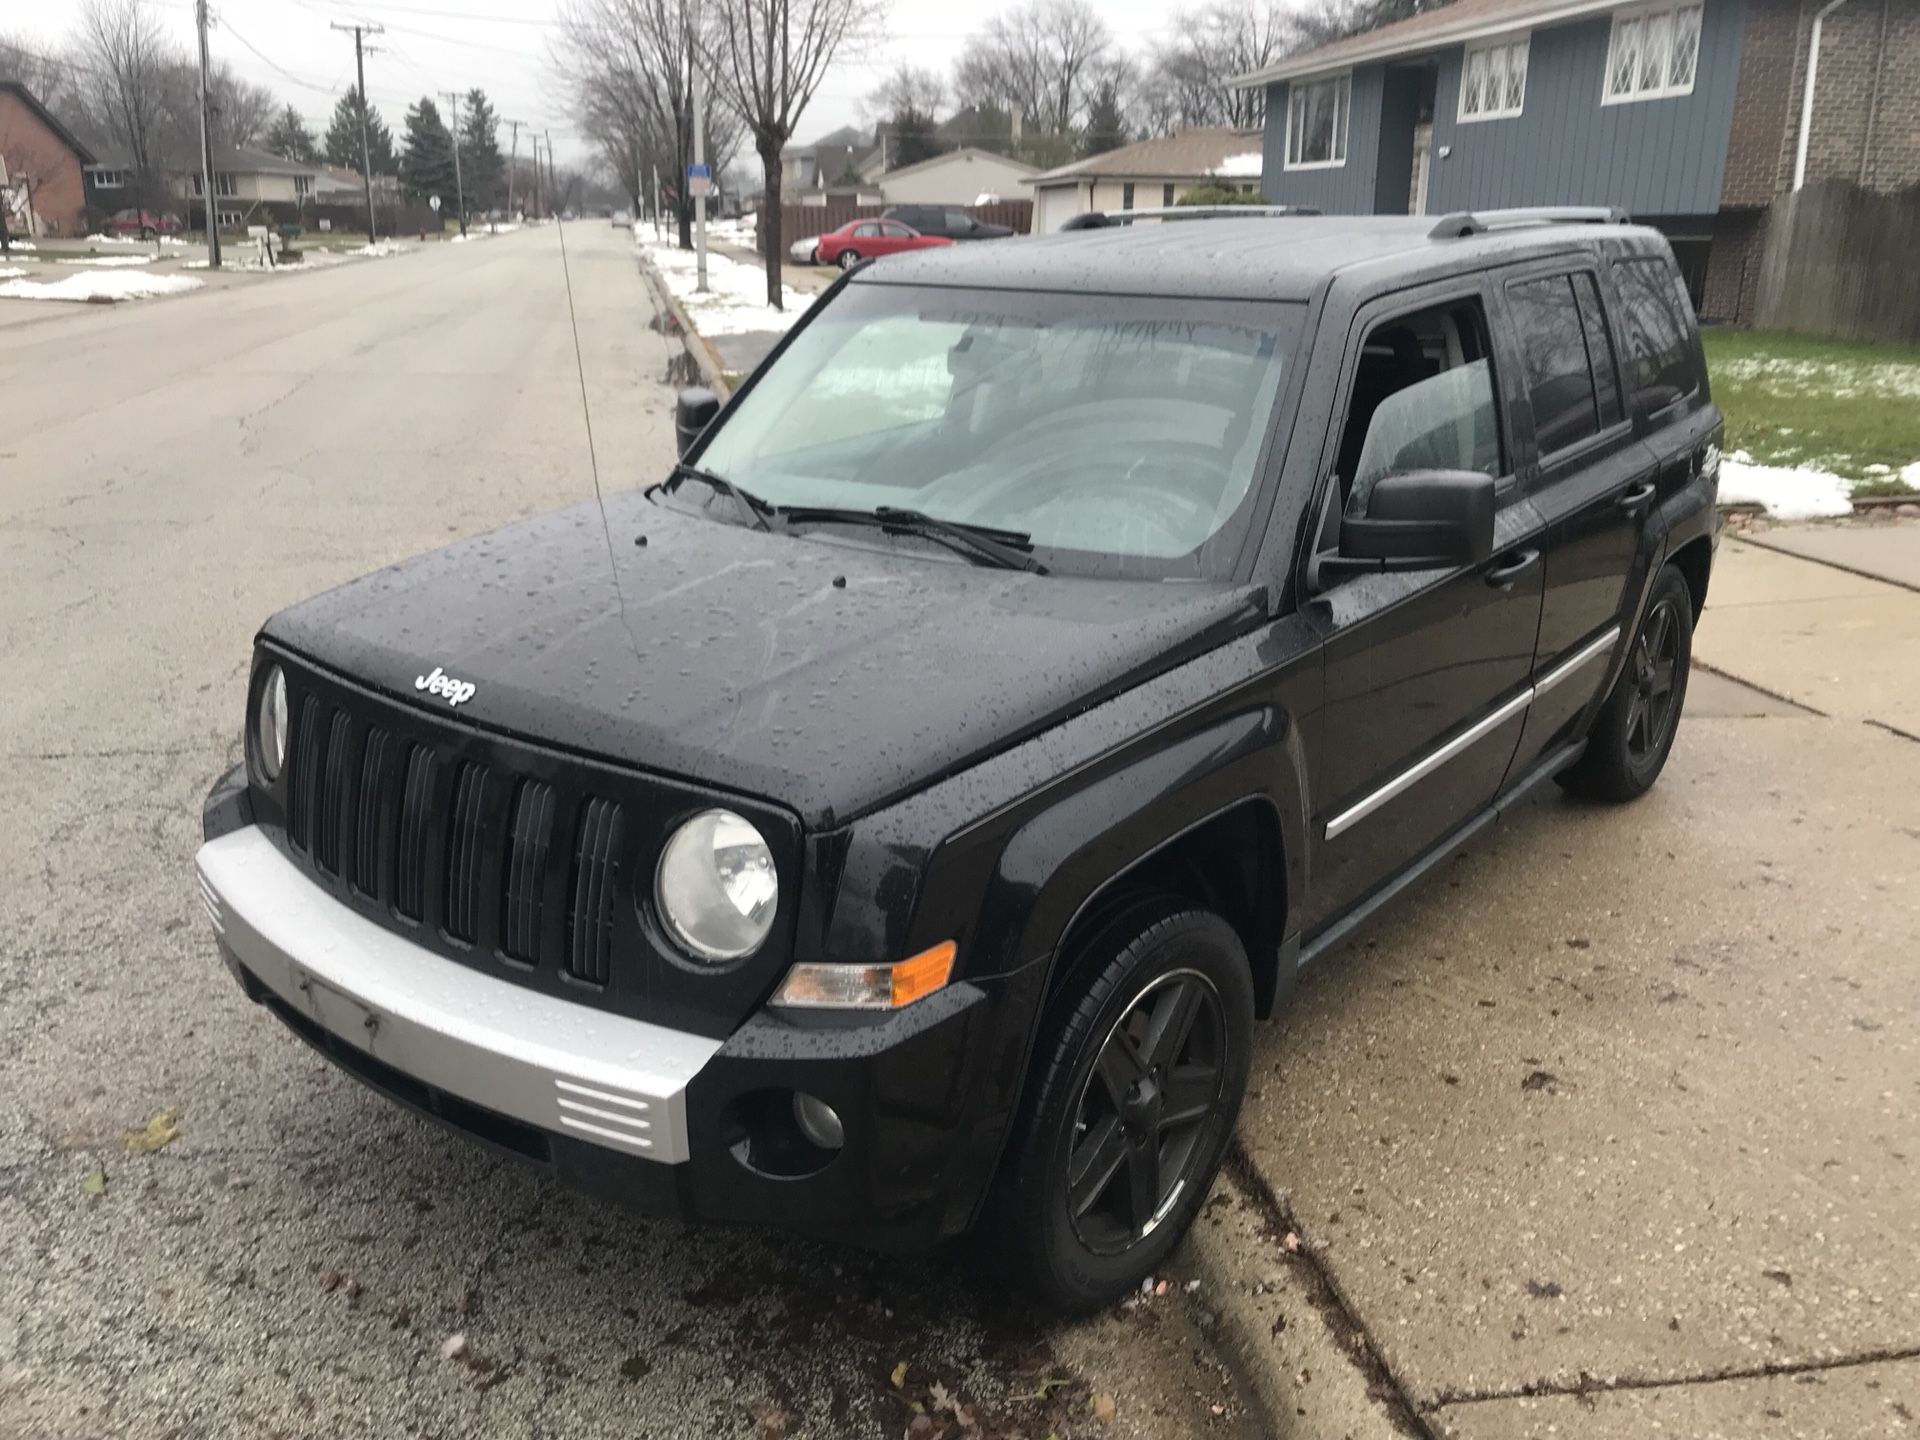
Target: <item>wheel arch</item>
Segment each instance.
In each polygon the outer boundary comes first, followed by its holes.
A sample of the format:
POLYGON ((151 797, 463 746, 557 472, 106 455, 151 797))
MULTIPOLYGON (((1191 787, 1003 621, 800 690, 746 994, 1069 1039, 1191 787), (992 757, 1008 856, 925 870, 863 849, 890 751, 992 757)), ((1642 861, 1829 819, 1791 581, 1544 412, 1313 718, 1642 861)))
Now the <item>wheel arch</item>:
POLYGON ((1686 581, 1691 599, 1692 617, 1697 624, 1705 605, 1710 577, 1713 552, 1711 538, 1703 535, 1690 540, 1675 548, 1668 556, 1668 563, 1673 565, 1686 581))

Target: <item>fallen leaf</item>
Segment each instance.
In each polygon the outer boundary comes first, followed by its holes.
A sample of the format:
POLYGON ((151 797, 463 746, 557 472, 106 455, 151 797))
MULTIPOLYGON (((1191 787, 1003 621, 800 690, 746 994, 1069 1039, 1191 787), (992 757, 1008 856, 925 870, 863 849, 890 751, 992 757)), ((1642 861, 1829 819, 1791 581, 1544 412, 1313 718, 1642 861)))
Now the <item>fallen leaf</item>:
POLYGON ((1102 1392, 1094 1397, 1092 1404, 1092 1412, 1096 1421, 1103 1425, 1111 1425, 1116 1417, 1117 1405, 1112 1395, 1102 1392))
POLYGON ((177 1138, 179 1133, 178 1126, 179 1112, 177 1108, 170 1108, 157 1113, 142 1130, 128 1133, 123 1140, 123 1146, 128 1153, 137 1154, 153 1153, 163 1148, 177 1138))
POLYGON ((750 1408, 758 1424, 757 1440, 783 1440, 787 1432, 788 1416, 779 1407, 770 1403, 761 1403, 750 1408))
POLYGON ((895 1389, 903 1388, 908 1370, 908 1362, 900 1361, 893 1369, 891 1373, 891 1383, 895 1389))
POLYGON ((323 1273, 320 1277, 319 1284, 323 1293, 330 1293, 339 1288, 346 1282, 347 1276, 342 1272, 335 1270, 330 1270, 323 1273))
POLYGON ((1210 1406, 1211 1413, 1215 1416, 1219 1416, 1224 1415, 1226 1408, 1223 1404, 1216 1402, 1210 1406))
POLYGON ((1283 1245, 1289 1253, 1297 1253, 1301 1247, 1300 1237, 1294 1232, 1290 1231, 1284 1236, 1283 1245))
POLYGON ((1790 1272, 1783 1269, 1772 1269, 1762 1271, 1763 1278, 1769 1279, 1786 1288, 1791 1288, 1792 1280, 1790 1272))
POLYGON ((942 1382, 935 1380, 929 1388, 929 1400, 934 1412, 951 1412, 954 1407, 953 1398, 942 1382))
POLYGON ((1522 1091, 1534 1092, 1547 1089, 1557 1082, 1557 1076, 1547 1071, 1536 1069, 1525 1076, 1521 1082, 1522 1091))
POLYGON ((1530 1297, 1541 1299, 1554 1299, 1561 1298, 1564 1292, 1561 1286, 1556 1281, 1541 1282, 1530 1279, 1525 1284, 1530 1297))
POLYGON ((1155 1296, 1164 1296, 1167 1292, 1169 1283, 1163 1280, 1157 1283, 1154 1290, 1155 1296))
POLYGON ((468 1343, 463 1333, 456 1333, 445 1340, 440 1348, 440 1355, 443 1360, 460 1360, 468 1354, 468 1343))
POLYGON ((107 1189, 107 1178, 103 1169, 96 1169, 84 1176, 80 1184, 83 1194, 92 1197, 98 1197, 104 1195, 107 1189))

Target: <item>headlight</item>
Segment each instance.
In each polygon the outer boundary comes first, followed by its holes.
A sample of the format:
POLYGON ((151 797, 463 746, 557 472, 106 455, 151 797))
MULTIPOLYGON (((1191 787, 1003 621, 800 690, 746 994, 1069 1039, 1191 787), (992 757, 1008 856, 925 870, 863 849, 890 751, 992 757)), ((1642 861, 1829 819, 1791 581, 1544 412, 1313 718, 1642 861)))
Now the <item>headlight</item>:
POLYGON ((285 762, 288 734, 288 699, 284 674, 278 666, 273 666, 261 690, 257 721, 257 747, 264 778, 270 783, 277 779, 285 762))
POLYGON ((680 827, 663 851, 656 878, 656 897, 660 913, 675 938, 692 954, 710 961, 731 961, 751 953, 765 940, 771 928, 778 899, 778 885, 773 856, 761 833, 747 820, 730 811, 715 809, 698 814, 680 827))

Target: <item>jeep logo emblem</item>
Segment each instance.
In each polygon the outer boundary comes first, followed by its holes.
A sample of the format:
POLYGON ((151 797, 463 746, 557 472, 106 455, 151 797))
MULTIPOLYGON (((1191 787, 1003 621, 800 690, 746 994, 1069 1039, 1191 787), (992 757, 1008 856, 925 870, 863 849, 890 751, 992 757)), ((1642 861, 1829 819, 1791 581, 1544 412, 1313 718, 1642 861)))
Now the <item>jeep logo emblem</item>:
POLYGON ((415 688, 428 694, 445 697, 451 707, 456 707, 472 698, 476 692, 476 687, 473 683, 460 681, 446 675, 441 667, 435 667, 429 674, 416 677, 415 688))

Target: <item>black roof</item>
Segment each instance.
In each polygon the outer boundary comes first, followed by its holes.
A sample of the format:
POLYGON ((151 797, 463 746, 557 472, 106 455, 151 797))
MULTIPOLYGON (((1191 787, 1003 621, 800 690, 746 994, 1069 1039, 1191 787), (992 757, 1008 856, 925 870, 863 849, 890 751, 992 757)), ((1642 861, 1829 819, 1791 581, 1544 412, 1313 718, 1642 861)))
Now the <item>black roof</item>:
POLYGON ((1435 239, 1433 216, 1289 216, 1187 220, 964 244, 894 256, 859 273, 857 283, 937 285, 999 289, 1262 300, 1306 300, 1332 273, 1404 257, 1414 269, 1466 268, 1584 244, 1600 237, 1652 237, 1652 231, 1618 225, 1525 225, 1457 239, 1435 239))
POLYGON ((17 95, 25 105, 74 155, 82 166, 95 163, 93 153, 54 116, 23 82, 11 80, 0 80, 0 90, 17 95))

